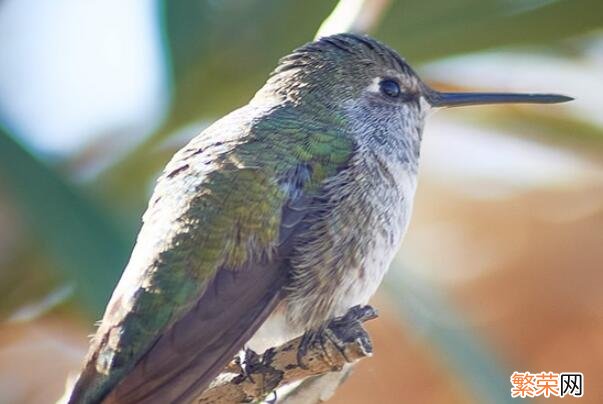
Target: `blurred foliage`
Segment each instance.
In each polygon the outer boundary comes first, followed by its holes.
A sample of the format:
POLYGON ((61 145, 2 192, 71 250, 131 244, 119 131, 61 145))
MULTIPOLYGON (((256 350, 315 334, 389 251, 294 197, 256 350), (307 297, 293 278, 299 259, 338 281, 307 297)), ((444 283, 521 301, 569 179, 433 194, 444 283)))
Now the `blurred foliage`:
MULTIPOLYGON (((59 268, 58 276, 77 283, 77 290, 94 318, 98 316, 127 259, 149 192, 149 184, 176 148, 177 144, 166 147, 164 143, 174 132, 192 123, 207 123, 247 101, 262 84, 278 59, 295 47, 312 39, 319 25, 335 6, 335 0, 280 0, 216 1, 183 0, 175 2, 159 2, 159 22, 162 26, 166 60, 171 72, 171 105, 168 117, 159 130, 94 179, 78 186, 65 179, 65 175, 34 157, 3 130, 0 134, 0 168, 4 191, 9 191, 26 218, 30 234, 38 241, 44 256, 48 255, 48 268, 41 268, 15 256, 10 259, 12 268, 20 268, 23 278, 29 273, 59 268)), ((520 1, 484 0, 395 0, 374 35, 397 49, 413 64, 486 48, 514 45, 535 45, 577 36, 602 26, 603 1, 595 0, 520 1)), ((556 121, 549 117, 538 124, 564 131, 565 120, 556 121)), ((580 133, 592 133, 586 126, 580 133)))
POLYGON ((167 46, 171 56, 173 75, 173 102, 167 128, 174 128, 200 117, 212 117, 219 116, 237 106, 246 103, 265 80, 267 75, 274 67, 277 60, 293 48, 312 39, 320 23, 335 5, 337 1, 311 0, 304 1, 288 0, 255 0, 243 2, 233 1, 204 1, 186 0, 166 3, 164 19, 167 46))
MULTIPOLYGON (((98 314, 103 309, 116 280, 121 272, 129 251, 129 243, 110 216, 51 168, 46 166, 27 151, 4 130, 0 128, 0 178, 2 186, 9 189, 19 208, 33 238, 40 242, 39 248, 46 252, 63 272, 64 277, 77 284, 77 298, 98 314)), ((4 278, 2 286, 13 288, 21 282, 4 278)), ((30 259, 38 251, 29 251, 23 258, 30 259)), ((34 261, 34 266, 39 267, 40 261, 34 261)), ((33 273, 40 275, 39 269, 33 273)), ((21 266, 15 262, 15 268, 21 266)))
POLYGON ((588 32, 602 27, 603 2, 596 0, 527 0, 523 1, 503 0, 453 0, 449 1, 427 0, 415 0, 411 1, 396 1, 375 34, 393 46, 413 63, 417 63, 462 53, 472 52, 488 48, 515 45, 532 45, 552 42, 588 32))

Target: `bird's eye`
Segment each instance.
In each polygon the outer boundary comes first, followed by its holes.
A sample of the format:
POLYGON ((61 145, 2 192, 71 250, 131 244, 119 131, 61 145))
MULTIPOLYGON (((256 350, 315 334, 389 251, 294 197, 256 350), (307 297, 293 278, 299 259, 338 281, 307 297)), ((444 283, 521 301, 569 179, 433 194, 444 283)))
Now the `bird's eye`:
POLYGON ((387 79, 380 82, 380 91, 387 96, 393 98, 397 98, 401 93, 400 87, 398 83, 396 81, 389 79, 387 79))

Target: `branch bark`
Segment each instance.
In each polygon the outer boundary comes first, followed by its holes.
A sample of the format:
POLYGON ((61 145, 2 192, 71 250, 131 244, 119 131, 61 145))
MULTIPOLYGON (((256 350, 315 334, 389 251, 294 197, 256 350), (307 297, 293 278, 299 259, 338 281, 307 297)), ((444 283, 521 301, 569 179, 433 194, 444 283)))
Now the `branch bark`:
POLYGON ((349 310, 345 316, 331 320, 314 339, 300 359, 303 366, 297 361, 302 337, 294 339, 278 347, 269 349, 260 356, 247 350, 244 370, 233 361, 224 371, 195 402, 204 404, 219 403, 241 403, 262 400, 279 387, 315 376, 341 370, 346 365, 372 355, 372 345, 368 334, 361 324, 366 321, 377 317, 376 311, 370 306, 356 307, 349 310))

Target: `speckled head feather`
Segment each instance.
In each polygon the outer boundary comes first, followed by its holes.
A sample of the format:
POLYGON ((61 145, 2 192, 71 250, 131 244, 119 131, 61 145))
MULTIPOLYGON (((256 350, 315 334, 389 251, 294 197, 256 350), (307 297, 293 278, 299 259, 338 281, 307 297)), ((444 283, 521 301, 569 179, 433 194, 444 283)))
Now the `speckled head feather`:
POLYGON ((384 44, 370 37, 350 34, 340 34, 332 36, 323 37, 316 41, 308 43, 296 49, 290 54, 282 58, 263 89, 260 93, 264 96, 266 91, 277 94, 293 101, 300 102, 305 96, 307 100, 312 100, 312 93, 321 92, 317 95, 327 99, 341 101, 360 96, 363 89, 376 77, 396 76, 402 78, 401 83, 416 92, 421 81, 416 74, 398 53, 384 44))
POLYGON ((304 45, 298 48, 288 55, 280 60, 278 66, 272 74, 276 74, 294 68, 306 66, 310 66, 313 61, 321 60, 336 63, 357 61, 367 63, 373 63, 377 62, 390 67, 406 74, 415 74, 398 53, 386 45, 370 37, 349 34, 345 34, 323 37, 316 41, 304 45))

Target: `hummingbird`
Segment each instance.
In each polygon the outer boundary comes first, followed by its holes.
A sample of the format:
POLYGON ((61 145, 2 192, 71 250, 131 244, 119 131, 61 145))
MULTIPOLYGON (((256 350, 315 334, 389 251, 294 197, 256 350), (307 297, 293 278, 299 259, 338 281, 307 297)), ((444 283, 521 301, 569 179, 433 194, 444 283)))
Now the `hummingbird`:
POLYGON ((68 400, 72 403, 181 403, 193 401, 245 346, 259 352, 302 335, 310 335, 328 321, 359 305, 366 305, 377 289, 402 240, 410 220, 416 186, 423 129, 428 111, 437 108, 500 103, 560 103, 572 98, 553 94, 479 93, 439 92, 427 86, 396 51, 369 36, 337 33, 304 45, 281 59, 265 84, 248 104, 222 117, 176 153, 156 182, 132 255, 113 293, 68 400))

